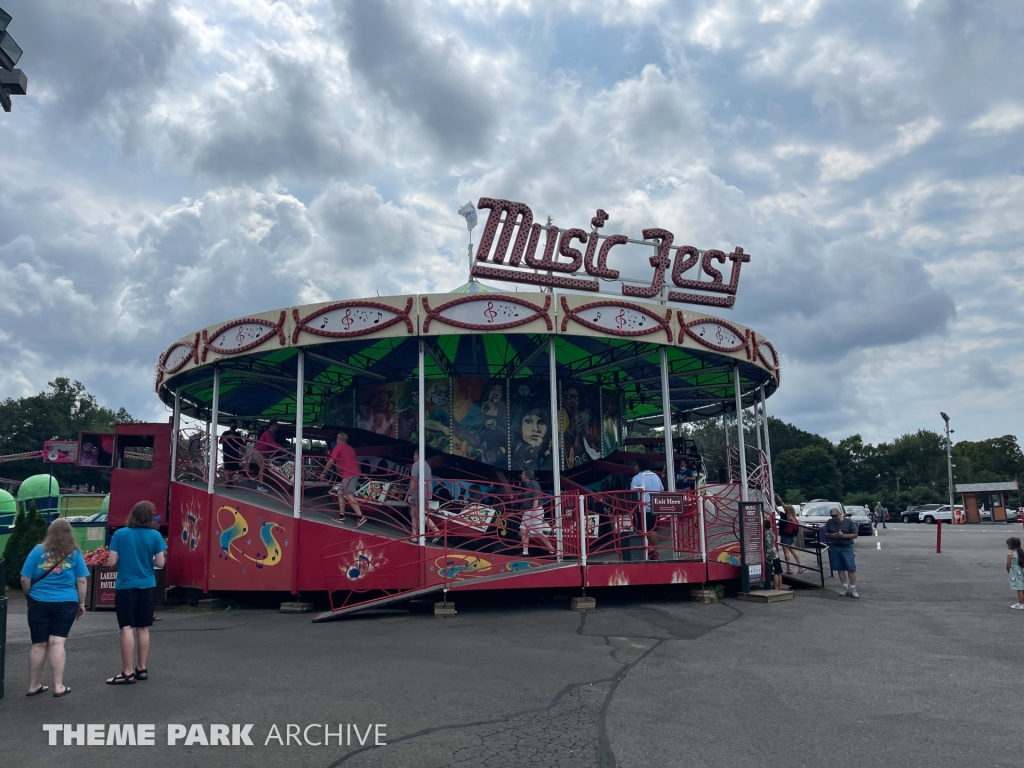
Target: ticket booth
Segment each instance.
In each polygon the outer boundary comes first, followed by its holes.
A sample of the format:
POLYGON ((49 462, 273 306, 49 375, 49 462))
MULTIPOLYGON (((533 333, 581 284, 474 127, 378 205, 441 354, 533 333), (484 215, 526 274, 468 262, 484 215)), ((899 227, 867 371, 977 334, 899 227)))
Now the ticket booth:
POLYGON ((1004 482, 964 484, 956 484, 955 489, 962 497, 965 512, 968 523, 988 522, 1006 522, 1008 517, 1007 512, 1007 495, 1018 490, 1018 484, 1015 480, 1004 482))

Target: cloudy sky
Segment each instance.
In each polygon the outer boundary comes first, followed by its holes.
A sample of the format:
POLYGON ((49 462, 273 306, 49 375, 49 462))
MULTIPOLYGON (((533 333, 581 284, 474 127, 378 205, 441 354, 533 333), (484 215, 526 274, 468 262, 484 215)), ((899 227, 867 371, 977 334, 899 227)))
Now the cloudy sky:
POLYGON ((949 411, 960 439, 1024 433, 1021 412, 1024 357, 1024 4, 978 0, 725 0, 685 3, 650 0, 386 2, 325 0, 0 0, 14 19, 9 30, 22 47, 31 92, 0 118, 0 397, 31 395, 57 374, 80 379, 106 403, 145 418, 164 418, 151 387, 154 360, 172 339, 213 322, 297 302, 453 288, 466 280, 465 226, 454 210, 481 195, 522 200, 563 226, 585 226, 598 206, 612 214, 606 230, 638 236, 644 226, 671 229, 678 243, 750 252, 733 317, 772 338, 783 356, 783 388, 769 403, 773 414, 836 439, 857 431, 873 442, 920 428, 940 429, 939 409, 949 411))

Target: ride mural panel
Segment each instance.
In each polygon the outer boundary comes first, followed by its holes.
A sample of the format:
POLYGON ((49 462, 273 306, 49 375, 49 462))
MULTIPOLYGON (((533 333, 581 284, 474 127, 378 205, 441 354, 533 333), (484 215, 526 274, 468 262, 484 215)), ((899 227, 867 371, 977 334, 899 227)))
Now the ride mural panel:
POLYGON ((354 424, 358 428, 389 437, 396 437, 395 410, 396 385, 392 383, 385 383, 356 390, 355 401, 355 419, 354 424))
POLYGON ((601 457, 602 433, 600 413, 600 388, 569 382, 561 385, 561 405, 559 415, 559 431, 561 442, 563 468, 570 469, 601 457))
POLYGON ((617 390, 602 388, 601 395, 602 445, 603 455, 608 456, 622 445, 622 420, 621 415, 623 411, 621 399, 621 393, 617 390))
POLYGON ((508 445, 506 381, 484 378, 459 378, 453 380, 453 396, 452 407, 453 423, 452 454, 504 468, 508 466, 508 445))
POLYGON ((209 547, 209 590, 250 590, 283 591, 291 589, 294 530, 294 518, 223 497, 214 495, 210 507, 212 536, 209 547))
POLYGON ((209 497, 204 490, 177 483, 172 483, 168 522, 167 585, 205 590, 208 573, 208 554, 210 546, 210 526, 209 497))
POLYGON ((546 381, 538 383, 536 379, 510 381, 511 416, 509 429, 511 450, 509 468, 513 470, 532 469, 548 470, 552 468, 552 437, 553 431, 546 381))

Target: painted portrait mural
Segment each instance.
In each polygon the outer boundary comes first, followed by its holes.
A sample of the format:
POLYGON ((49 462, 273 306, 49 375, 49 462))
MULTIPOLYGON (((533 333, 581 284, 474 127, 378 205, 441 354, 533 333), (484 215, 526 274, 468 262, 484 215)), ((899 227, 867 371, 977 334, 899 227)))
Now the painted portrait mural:
POLYGON ((395 437, 395 383, 386 383, 357 390, 355 408, 355 427, 389 437, 395 437))
POLYGON ((504 468, 508 467, 507 407, 504 381, 484 378, 460 378, 453 380, 453 402, 452 407, 453 425, 452 454, 504 468))
POLYGON ((570 469, 601 457, 602 433, 600 413, 600 389, 594 386, 586 386, 570 382, 561 386, 561 405, 559 415, 559 430, 562 444, 563 467, 570 469))
POLYGON ((601 389, 602 444, 603 455, 608 456, 622 445, 622 434, 620 393, 616 390, 608 389, 601 389))
POLYGON ((514 380, 511 384, 511 398, 510 443, 511 447, 510 468, 514 470, 529 469, 552 469, 552 449, 551 445, 553 429, 547 392, 547 382, 537 383, 532 380, 514 380))

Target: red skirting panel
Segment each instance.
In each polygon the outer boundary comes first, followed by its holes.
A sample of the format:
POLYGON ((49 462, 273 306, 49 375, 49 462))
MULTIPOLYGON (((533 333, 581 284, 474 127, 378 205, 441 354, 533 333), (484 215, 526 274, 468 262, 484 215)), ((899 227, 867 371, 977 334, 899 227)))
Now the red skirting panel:
POLYGON ((693 584, 698 585, 706 581, 704 562, 647 562, 643 563, 613 563, 587 566, 587 587, 607 587, 637 585, 677 584, 693 584))
POLYGON ((211 531, 210 497, 205 491, 178 483, 172 483, 168 519, 168 548, 166 582, 168 587, 174 586, 199 589, 208 592, 209 558, 211 531))

